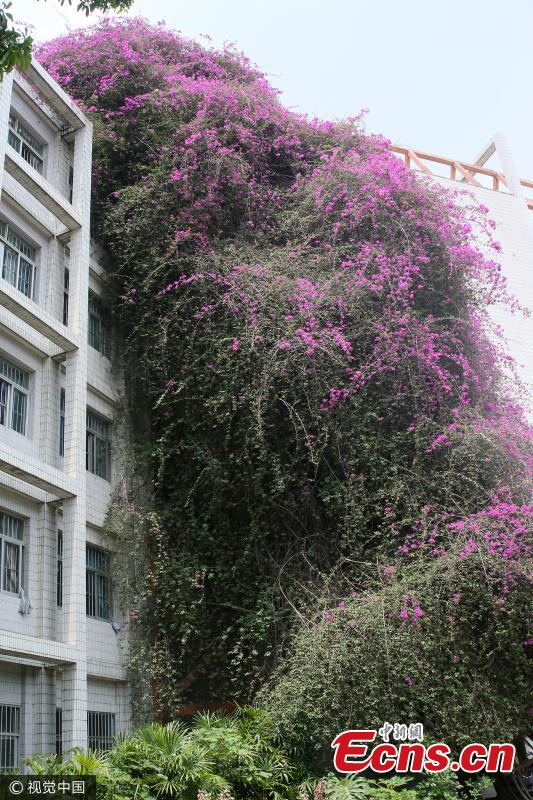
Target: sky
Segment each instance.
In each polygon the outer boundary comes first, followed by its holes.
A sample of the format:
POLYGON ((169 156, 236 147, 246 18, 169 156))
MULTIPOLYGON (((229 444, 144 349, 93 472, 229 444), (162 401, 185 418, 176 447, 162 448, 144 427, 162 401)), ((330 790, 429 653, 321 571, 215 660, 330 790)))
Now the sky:
MULTIPOLYGON (((129 16, 141 15, 154 22, 162 20, 183 34, 217 46, 231 41, 262 69, 280 91, 284 104, 296 111, 329 119, 344 119, 367 107, 366 130, 381 133, 395 143, 465 161, 474 161, 494 132, 501 131, 507 138, 520 176, 533 180, 533 88, 531 54, 533 31, 533 0, 311 0, 134 0, 129 16)), ((32 22, 34 39, 45 40, 89 23, 83 14, 66 5, 61 7, 58 0, 13 0, 14 19, 32 22)))

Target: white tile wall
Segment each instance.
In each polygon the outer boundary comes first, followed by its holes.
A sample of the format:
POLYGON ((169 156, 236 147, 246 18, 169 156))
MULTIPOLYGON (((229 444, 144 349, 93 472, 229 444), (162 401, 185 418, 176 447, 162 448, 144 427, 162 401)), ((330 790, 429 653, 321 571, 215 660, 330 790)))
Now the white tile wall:
MULTIPOLYGON (((29 614, 19 613, 19 597, 0 590, 0 701, 23 706, 22 755, 55 751, 55 708, 63 708, 63 750, 87 743, 87 710, 115 711, 118 732, 129 726, 129 692, 126 680, 126 625, 116 634, 109 622, 87 618, 85 608, 85 550, 87 540, 112 551, 114 542, 104 530, 105 516, 113 485, 85 471, 86 410, 88 406, 112 422, 116 414, 117 391, 109 360, 87 346, 87 302, 90 266, 92 291, 102 292, 98 262, 103 256, 90 242, 91 124, 37 64, 33 64, 26 76, 9 74, 0 85, 0 214, 38 249, 38 283, 35 298, 30 301, 0 278, 0 353, 31 372, 27 436, 0 426, 0 508, 25 518, 23 587, 33 606, 29 614), (41 178, 8 148, 9 174, 5 169, 7 122, 11 106, 46 143, 46 165, 41 178), (57 528, 63 531, 63 608, 56 604, 57 528), (59 407, 61 386, 66 390, 65 455, 59 455, 59 407), (68 328, 62 325, 64 266, 70 271, 68 328), (69 166, 74 170, 72 205, 68 198, 69 166), (63 125, 66 120, 71 128, 66 137, 63 125), (38 84, 39 92, 32 88, 29 77, 38 84)), ((120 623, 122 611, 116 600, 115 615, 120 623)), ((117 473, 115 456, 113 474, 117 473)))

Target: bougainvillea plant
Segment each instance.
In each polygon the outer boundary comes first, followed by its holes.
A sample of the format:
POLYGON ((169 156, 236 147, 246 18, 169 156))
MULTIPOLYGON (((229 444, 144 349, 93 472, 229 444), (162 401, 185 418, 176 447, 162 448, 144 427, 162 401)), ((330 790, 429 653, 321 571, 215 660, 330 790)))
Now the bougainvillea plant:
MULTIPOLYGON (((337 125, 287 112, 264 77, 238 52, 205 48, 163 27, 131 19, 73 33, 40 47, 39 57, 48 70, 91 114, 95 124, 94 203, 96 228, 111 257, 112 302, 123 339, 122 362, 135 432, 137 473, 150 477, 151 497, 146 518, 147 574, 133 616, 151 643, 156 706, 161 713, 184 701, 247 701, 259 696, 313 748, 325 746, 335 727, 356 723, 366 728, 387 715, 397 721, 425 721, 433 735, 459 741, 485 734, 510 736, 527 727, 526 589, 531 433, 519 405, 510 362, 490 327, 490 304, 509 301, 487 208, 420 179, 397 159, 385 137, 365 135, 359 117, 337 125)), ((128 508, 140 519, 139 498, 132 494, 128 508)))

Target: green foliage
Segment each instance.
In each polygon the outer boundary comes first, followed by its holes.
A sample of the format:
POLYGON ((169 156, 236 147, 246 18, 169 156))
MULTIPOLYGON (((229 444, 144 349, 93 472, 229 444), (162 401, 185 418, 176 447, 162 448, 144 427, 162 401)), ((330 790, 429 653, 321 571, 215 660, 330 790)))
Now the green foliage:
POLYGON ((528 730, 528 702, 531 668, 527 653, 529 587, 527 577, 518 577, 512 593, 505 601, 501 588, 505 575, 500 560, 481 555, 467 560, 452 551, 448 555, 445 568, 439 561, 430 566, 421 558, 382 582, 381 588, 325 608, 297 628, 290 652, 258 699, 272 710, 280 735, 303 757, 308 758, 322 749, 340 730, 357 727, 363 718, 371 729, 386 720, 423 721, 427 733, 459 749, 469 741, 511 741, 518 730, 528 730))
POLYGON ((23 69, 27 68, 31 60, 31 50, 33 42, 32 37, 13 28, 12 25, 13 18, 10 10, 12 3, 1 2, 0 7, 0 79, 5 73, 10 72, 16 65, 23 69))
POLYGON ((98 800, 155 800, 159 798, 182 800, 457 800, 460 794, 457 776, 452 772, 417 777, 416 782, 408 777, 375 780, 356 775, 338 776, 331 773, 321 778, 305 776, 304 767, 291 759, 275 740, 273 723, 264 711, 252 708, 242 708, 230 715, 204 714, 196 716, 189 728, 175 721, 166 725, 152 724, 143 726, 131 734, 120 738, 109 753, 75 750, 66 760, 56 756, 43 756, 25 760, 30 772, 39 775, 96 775, 98 800))
MULTIPOLYGON (((364 135, 359 119, 340 125, 302 119, 284 109, 266 80, 239 53, 208 49, 144 20, 127 20, 68 35, 39 49, 43 62, 95 120, 94 200, 97 228, 113 264, 111 298, 123 336, 122 357, 134 443, 135 478, 129 497, 116 500, 113 529, 122 543, 137 675, 145 656, 157 711, 170 720, 183 702, 251 701, 274 674, 261 696, 296 751, 329 759, 331 736, 351 724, 366 727, 391 717, 420 723, 453 743, 484 735, 507 736, 523 729, 527 680, 524 577, 527 557, 530 431, 516 401, 506 359, 490 327, 489 305, 507 300, 497 254, 487 207, 461 203, 404 167, 382 137, 364 135)), ((247 786, 246 759, 236 752, 234 780, 247 786)), ((283 775, 284 766, 269 754, 265 773, 283 775)), ((215 725, 207 739, 220 739, 215 725)))

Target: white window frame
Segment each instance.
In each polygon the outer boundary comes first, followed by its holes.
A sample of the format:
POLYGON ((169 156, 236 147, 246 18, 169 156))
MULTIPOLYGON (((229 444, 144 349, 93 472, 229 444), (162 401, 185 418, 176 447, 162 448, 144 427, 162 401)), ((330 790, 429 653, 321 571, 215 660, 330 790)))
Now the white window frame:
POLYGON ((87 471, 107 481, 111 481, 111 423, 93 412, 87 409, 86 438, 86 467, 87 471))
POLYGON ((0 704, 0 771, 18 768, 20 761, 21 714, 21 708, 19 705, 5 704, 0 704), (13 759, 7 760, 8 748, 13 750, 13 759))
POLYGON ((37 261, 38 249, 21 236, 17 232, 5 219, 0 219, 0 261, 2 272, 2 279, 6 281, 20 292, 31 300, 35 300, 37 281, 37 261), (28 273, 29 275, 29 291, 28 288, 28 273))
POLYGON ((0 510, 0 588, 1 592, 17 595, 19 594, 23 579, 24 559, 24 529, 25 525, 23 519, 7 511, 0 510), (16 578, 16 582, 13 588, 9 588, 10 582, 8 579, 6 560, 7 560, 6 551, 16 552, 16 561, 17 565, 16 578))
POLYGON ((31 128, 19 115, 19 114, 11 109, 9 117, 9 122, 8 143, 28 164, 40 174, 44 174, 46 144, 39 136, 35 134, 31 128))
POLYGON ((27 436, 30 401, 30 373, 0 355, 0 425, 6 427, 23 436, 27 436), (22 409, 17 409, 17 398, 23 398, 22 409), (16 422, 16 419, 21 417, 22 423, 16 422))

